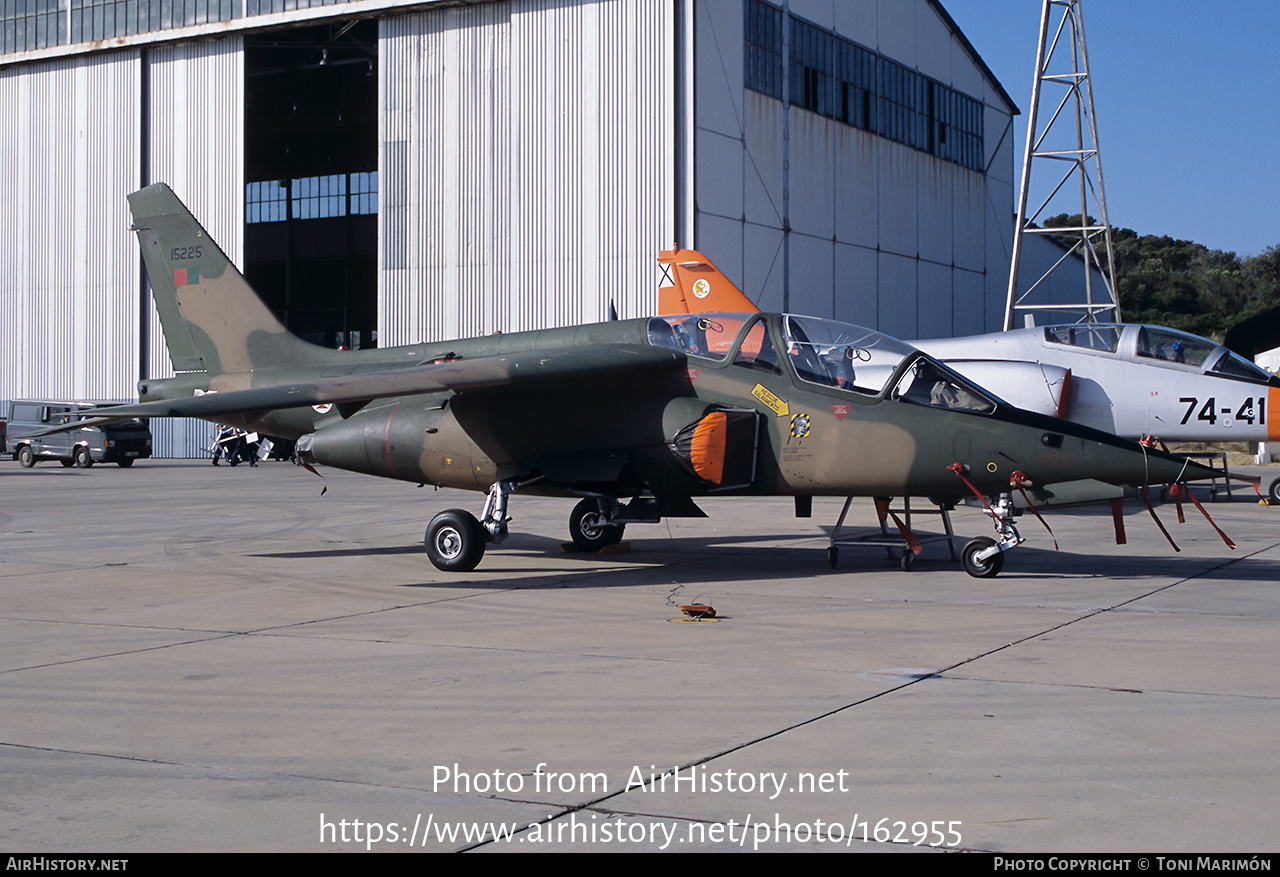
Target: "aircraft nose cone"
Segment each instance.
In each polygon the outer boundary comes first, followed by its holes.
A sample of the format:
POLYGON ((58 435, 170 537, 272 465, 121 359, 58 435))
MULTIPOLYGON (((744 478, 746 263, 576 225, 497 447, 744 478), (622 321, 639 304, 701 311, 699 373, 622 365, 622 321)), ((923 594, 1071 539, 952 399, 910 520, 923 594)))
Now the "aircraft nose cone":
POLYGON ((1035 483, 1046 484, 1085 479, 1090 479, 1120 486, 1141 486, 1210 479, 1224 477, 1222 472, 1186 458, 1090 428, 1067 422, 1037 418, 1024 424, 1035 428, 1029 436, 1033 443, 1030 449, 1023 445, 1021 453, 996 453, 1011 461, 1035 483))
POLYGON ((1097 455, 1100 472, 1094 476, 1113 484, 1138 487, 1146 485, 1165 484, 1210 479, 1222 477, 1223 473, 1183 456, 1169 453, 1137 442, 1119 439, 1111 443, 1100 443, 1097 455))

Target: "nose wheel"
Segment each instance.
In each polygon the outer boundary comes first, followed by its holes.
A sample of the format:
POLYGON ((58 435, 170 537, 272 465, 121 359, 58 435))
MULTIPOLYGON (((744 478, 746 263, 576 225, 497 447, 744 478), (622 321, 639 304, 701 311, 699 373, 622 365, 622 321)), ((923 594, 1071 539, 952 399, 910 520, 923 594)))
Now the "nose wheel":
POLYGON ((972 576, 983 578, 996 576, 1003 568, 1004 555, 995 540, 988 537, 976 537, 965 545, 962 550, 961 559, 965 571, 972 576))
POLYGON ((1003 569, 1004 553, 1025 541, 1014 524, 1015 508, 1008 493, 1000 495, 994 507, 988 504, 984 512, 992 518, 998 540, 987 537, 977 537, 966 544, 962 550, 961 559, 964 570, 972 576, 981 578, 994 577, 1003 569))

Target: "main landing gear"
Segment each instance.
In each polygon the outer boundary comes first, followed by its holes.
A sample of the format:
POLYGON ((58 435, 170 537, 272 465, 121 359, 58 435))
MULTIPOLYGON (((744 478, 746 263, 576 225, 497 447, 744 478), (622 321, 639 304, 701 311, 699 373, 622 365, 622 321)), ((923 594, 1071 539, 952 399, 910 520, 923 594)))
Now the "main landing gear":
POLYGON ((440 570, 454 572, 466 572, 474 569, 483 557, 488 535, 478 520, 466 510, 450 509, 436 515, 428 525, 425 537, 425 549, 431 562, 440 570))
POLYGON ((603 497, 584 499, 576 505, 570 516, 569 527, 571 537, 576 546, 585 551, 598 551, 605 547, 619 543, 623 536, 625 524, 612 523, 619 510, 617 501, 603 497))
POLYGON ((450 509, 436 515, 429 523, 425 535, 424 546, 430 560, 438 569, 451 572, 467 572, 476 568, 483 556, 488 543, 501 543, 508 533, 507 522, 511 519, 506 515, 508 497, 515 490, 532 482, 508 480, 494 483, 490 488, 481 520, 477 520, 470 512, 460 509, 450 509))
MULTIPOLYGON (((489 543, 498 544, 508 535, 507 505, 510 494, 538 480, 534 478, 522 481, 508 480, 495 483, 490 488, 481 519, 462 509, 450 509, 437 514, 430 522, 426 530, 424 546, 430 561, 440 570, 452 572, 467 572, 477 568, 489 543)), ((594 551, 621 541, 626 524, 614 522, 621 510, 616 500, 606 497, 590 497, 579 502, 570 515, 569 530, 574 543, 583 550, 594 551)))

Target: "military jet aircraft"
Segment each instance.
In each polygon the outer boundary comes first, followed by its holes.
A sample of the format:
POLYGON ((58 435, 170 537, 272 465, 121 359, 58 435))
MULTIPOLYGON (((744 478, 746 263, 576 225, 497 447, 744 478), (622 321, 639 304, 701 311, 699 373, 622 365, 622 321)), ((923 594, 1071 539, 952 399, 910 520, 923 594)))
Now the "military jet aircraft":
MULTIPOLYGON (((1280 441, 1280 379, 1211 340, 1160 326, 1136 324, 1064 324, 972 336, 911 341, 915 346, 1014 405, 1134 439, 1153 437, 1169 442, 1280 441)), ((660 291, 664 313, 678 312, 688 305, 695 310, 753 311, 756 307, 704 256, 696 251, 676 249, 660 253, 658 263, 669 267, 671 285, 660 291)), ((1280 504, 1279 477, 1270 484, 1271 499, 1280 504)))
POLYGON ((913 347, 863 327, 808 317, 759 313, 675 315, 380 349, 336 351, 309 344, 287 332, 167 185, 153 184, 128 198, 176 377, 139 382, 140 403, 113 410, 117 416, 190 416, 295 439, 307 461, 411 482, 488 492, 481 518, 458 508, 439 513, 427 526, 425 544, 430 561, 441 570, 469 571, 508 533, 508 498, 518 492, 580 498, 569 519, 573 542, 592 550, 621 540, 625 524, 701 514, 695 499, 711 495, 794 495, 798 514, 806 514, 813 496, 1004 496, 992 513, 1000 540, 981 537, 964 546, 964 566, 974 575, 994 575, 1003 564, 1003 552, 1022 541, 1012 524, 1007 492, 1020 485, 1047 506, 1098 489, 1212 478, 1209 468, 1108 434, 1014 408, 913 347))
POLYGON ((1065 371, 1065 387, 1042 382, 1039 390, 1046 398, 1052 395, 1066 418, 1131 438, 1152 435, 1168 441, 1280 441, 1280 379, 1209 339, 1154 325, 1128 324, 1063 324, 960 338, 923 340, 914 343, 963 373, 1019 362, 1049 364, 1065 371))

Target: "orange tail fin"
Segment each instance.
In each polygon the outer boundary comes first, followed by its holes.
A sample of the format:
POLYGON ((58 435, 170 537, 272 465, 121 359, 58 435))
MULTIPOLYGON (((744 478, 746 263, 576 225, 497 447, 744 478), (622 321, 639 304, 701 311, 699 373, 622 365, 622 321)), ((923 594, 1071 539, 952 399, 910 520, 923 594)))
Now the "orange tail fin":
POLYGON ((699 251, 681 249, 676 244, 673 249, 659 252, 658 263, 664 266, 664 275, 675 285, 659 287, 659 310, 663 314, 698 313, 756 313, 759 309, 699 251))

